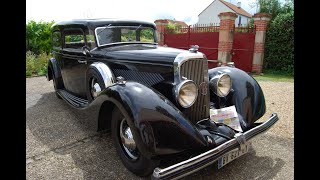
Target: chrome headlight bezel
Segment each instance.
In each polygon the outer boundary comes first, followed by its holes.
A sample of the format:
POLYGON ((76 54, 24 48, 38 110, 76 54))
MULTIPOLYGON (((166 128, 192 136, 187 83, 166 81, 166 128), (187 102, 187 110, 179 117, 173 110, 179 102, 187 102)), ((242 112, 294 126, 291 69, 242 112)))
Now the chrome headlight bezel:
MULTIPOLYGON (((210 81, 210 87, 217 96, 222 97, 226 97, 229 93, 231 89, 232 85, 232 80, 230 76, 231 75, 229 75, 225 73, 221 73, 221 74, 214 76, 210 81), (222 84, 222 81, 220 81, 225 79, 226 77, 229 82, 229 87, 227 87, 227 91, 223 91, 221 90, 221 86, 218 86, 222 84)), ((226 86, 222 87, 225 88, 225 87, 226 86)))
POLYGON ((176 99, 177 103, 183 107, 184 108, 188 108, 192 106, 195 102, 198 96, 198 88, 196 84, 195 85, 194 81, 190 80, 183 80, 182 82, 177 85, 175 91, 176 99), (193 93, 194 93, 194 98, 191 102, 187 104, 182 102, 181 95, 181 90, 183 90, 182 88, 189 84, 193 85, 195 90, 193 93))

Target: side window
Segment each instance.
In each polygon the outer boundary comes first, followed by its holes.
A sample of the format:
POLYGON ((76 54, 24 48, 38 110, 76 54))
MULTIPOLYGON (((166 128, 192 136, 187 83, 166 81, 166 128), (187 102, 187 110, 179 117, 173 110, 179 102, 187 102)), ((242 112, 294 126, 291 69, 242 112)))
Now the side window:
POLYGON ((56 31, 52 33, 52 44, 53 48, 61 48, 62 45, 61 40, 61 33, 58 31, 56 31))
POLYGON ((74 29, 70 30, 65 30, 64 33, 64 48, 71 48, 78 49, 82 49, 82 48, 85 44, 84 38, 83 31, 79 29, 74 29))

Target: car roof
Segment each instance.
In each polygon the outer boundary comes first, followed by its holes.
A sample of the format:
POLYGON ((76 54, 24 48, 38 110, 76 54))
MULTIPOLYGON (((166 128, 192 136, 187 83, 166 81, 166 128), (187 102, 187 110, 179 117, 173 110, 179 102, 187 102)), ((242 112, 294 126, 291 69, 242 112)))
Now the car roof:
POLYGON ((103 18, 99 19, 76 19, 64 21, 61 21, 53 24, 51 28, 51 30, 59 29, 63 29, 67 27, 72 27, 89 28, 95 28, 95 27, 109 24, 116 25, 141 25, 141 24, 155 28, 157 28, 156 27, 155 23, 146 21, 136 20, 123 19, 107 18, 103 18))

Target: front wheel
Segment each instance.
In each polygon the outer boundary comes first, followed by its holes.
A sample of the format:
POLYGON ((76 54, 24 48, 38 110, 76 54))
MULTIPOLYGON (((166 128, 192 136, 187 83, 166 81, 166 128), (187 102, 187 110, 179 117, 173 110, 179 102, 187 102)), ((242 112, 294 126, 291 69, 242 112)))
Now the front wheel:
POLYGON ((118 108, 113 109, 111 126, 112 130, 112 138, 114 142, 116 150, 125 167, 129 170, 135 174, 139 176, 146 176, 151 174, 155 168, 159 163, 158 161, 147 158, 141 153, 136 145, 131 129, 127 122, 126 118, 123 115, 118 108))

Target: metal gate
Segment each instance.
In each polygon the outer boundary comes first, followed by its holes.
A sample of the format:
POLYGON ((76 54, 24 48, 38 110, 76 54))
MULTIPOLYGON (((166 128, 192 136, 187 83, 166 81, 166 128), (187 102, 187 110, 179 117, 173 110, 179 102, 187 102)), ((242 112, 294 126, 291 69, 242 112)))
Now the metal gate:
POLYGON ((243 28, 239 27, 235 29, 233 43, 233 47, 231 51, 232 57, 233 58, 231 58, 234 63, 236 67, 246 72, 251 72, 252 68, 253 55, 254 49, 255 33, 255 29, 253 28, 243 28))
MULTIPOLYGON (((219 26, 212 24, 201 24, 203 25, 196 26, 180 27, 173 29, 165 29, 164 36, 164 44, 171 47, 182 49, 189 49, 191 45, 199 45, 199 51, 205 54, 208 60, 208 65, 210 69, 217 66, 218 53, 219 33, 219 26)), ((234 28, 234 32, 233 49, 231 50, 232 60, 235 64, 236 67, 241 69, 247 72, 251 72, 253 57, 253 53, 255 34, 255 28, 251 28, 239 26, 234 28)))
POLYGON ((172 47, 182 49, 186 49, 186 50, 190 48, 190 45, 198 45, 199 47, 199 51, 205 54, 208 60, 208 64, 209 68, 212 68, 217 66, 218 53, 219 31, 219 26, 217 26, 213 24, 208 25, 181 27, 173 29, 166 29, 164 35, 164 44, 170 47, 172 47))

